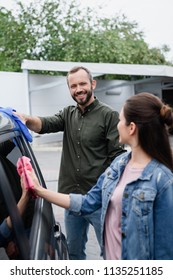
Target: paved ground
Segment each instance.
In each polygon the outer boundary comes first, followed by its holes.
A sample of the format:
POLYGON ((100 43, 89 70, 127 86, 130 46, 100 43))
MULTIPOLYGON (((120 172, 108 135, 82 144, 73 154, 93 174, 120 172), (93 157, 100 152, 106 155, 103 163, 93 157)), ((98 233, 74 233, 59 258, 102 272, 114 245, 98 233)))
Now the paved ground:
MULTIPOLYGON (((61 151, 61 146, 59 146, 50 144, 48 145, 43 145, 35 147, 33 147, 34 152, 42 172, 44 178, 46 182, 47 188, 48 188, 55 191, 57 190, 58 180, 59 167, 60 163, 61 151)), ((89 235, 89 239, 87 243, 87 259, 93 260, 102 259, 100 256, 100 251, 96 237, 92 226, 90 226, 89 235)), ((64 210, 57 206, 53 207, 54 211, 56 220, 60 222, 62 227, 63 232, 65 233, 64 224, 64 210)))

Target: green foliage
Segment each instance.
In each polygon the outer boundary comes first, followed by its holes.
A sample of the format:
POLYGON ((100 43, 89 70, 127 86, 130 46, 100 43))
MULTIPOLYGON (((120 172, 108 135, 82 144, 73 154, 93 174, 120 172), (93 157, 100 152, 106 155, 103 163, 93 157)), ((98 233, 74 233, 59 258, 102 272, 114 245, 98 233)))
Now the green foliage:
POLYGON ((94 62, 114 63, 135 64, 171 64, 165 59, 165 55, 170 49, 165 45, 162 49, 156 48, 149 48, 144 39, 144 34, 138 30, 138 24, 135 22, 129 22, 125 15, 108 18, 99 17, 99 10, 96 15, 90 8, 83 10, 77 0, 43 0, 41 1, 33 1, 30 5, 25 6, 19 1, 17 4, 18 10, 15 14, 0 7, 0 71, 20 71, 21 61, 25 59, 59 61, 94 62))
POLYGON ((21 71, 20 67, 21 63, 21 60, 27 57, 28 59, 32 57, 29 55, 29 51, 35 44, 35 38, 31 36, 33 35, 28 34, 28 33, 23 22, 18 22, 14 17, 10 11, 6 11, 5 9, 0 9, 0 51, 1 49, 0 56, 0 71, 21 71))

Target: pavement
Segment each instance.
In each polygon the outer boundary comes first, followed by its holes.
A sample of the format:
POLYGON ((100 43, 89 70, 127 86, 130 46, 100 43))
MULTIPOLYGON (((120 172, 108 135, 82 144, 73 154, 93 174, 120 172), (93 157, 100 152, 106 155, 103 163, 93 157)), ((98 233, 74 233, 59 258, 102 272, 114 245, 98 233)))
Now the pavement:
MULTIPOLYGON (((42 144, 38 143, 32 147, 37 160, 46 183, 47 188, 53 190, 53 191, 57 191, 60 162, 61 154, 62 149, 61 142, 52 143, 42 144)), ((98 260, 102 259, 100 256, 100 250, 95 234, 94 230, 92 226, 90 226, 89 230, 88 241, 86 247, 87 260, 98 260)), ((64 209, 60 207, 53 205, 53 209, 55 216, 55 218, 61 225, 63 233, 65 234, 64 219, 64 209)))

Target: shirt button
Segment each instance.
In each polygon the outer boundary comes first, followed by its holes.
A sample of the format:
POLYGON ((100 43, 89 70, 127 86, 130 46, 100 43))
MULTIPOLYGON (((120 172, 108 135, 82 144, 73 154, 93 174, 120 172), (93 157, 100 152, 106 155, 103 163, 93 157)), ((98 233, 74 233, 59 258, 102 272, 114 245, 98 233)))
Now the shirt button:
POLYGON ((79 172, 79 169, 77 169, 77 172, 79 172))
POLYGON ((126 236, 126 235, 123 231, 122 233, 122 238, 125 238, 126 236))
POLYGON ((80 158, 80 155, 76 156, 79 158, 80 158))
POLYGON ((77 129, 80 131, 80 128, 77 129))
POLYGON ((77 142, 78 146, 80 143, 81 142, 77 142))
POLYGON ((128 193, 124 193, 124 198, 128 198, 129 197, 128 193))

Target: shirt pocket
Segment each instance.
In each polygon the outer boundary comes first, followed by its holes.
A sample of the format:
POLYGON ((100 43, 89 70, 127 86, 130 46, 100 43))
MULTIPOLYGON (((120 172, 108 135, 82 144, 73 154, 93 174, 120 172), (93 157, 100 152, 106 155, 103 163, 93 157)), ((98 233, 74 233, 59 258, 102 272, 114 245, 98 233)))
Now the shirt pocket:
POLYGON ((134 191, 132 195, 132 210, 139 216, 143 216, 148 215, 151 211, 152 213, 154 201, 156 196, 156 191, 152 189, 147 189, 143 190, 139 189, 135 191, 134 191))

